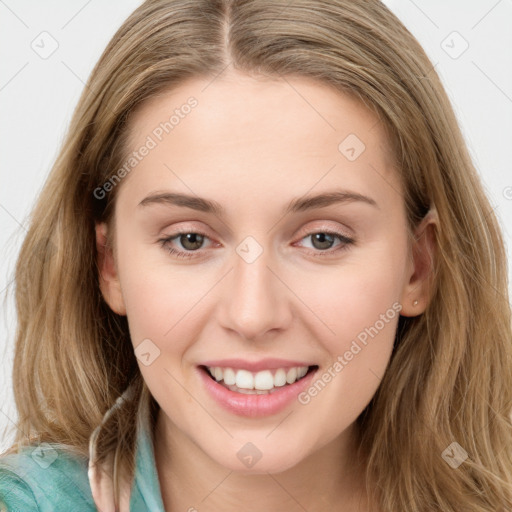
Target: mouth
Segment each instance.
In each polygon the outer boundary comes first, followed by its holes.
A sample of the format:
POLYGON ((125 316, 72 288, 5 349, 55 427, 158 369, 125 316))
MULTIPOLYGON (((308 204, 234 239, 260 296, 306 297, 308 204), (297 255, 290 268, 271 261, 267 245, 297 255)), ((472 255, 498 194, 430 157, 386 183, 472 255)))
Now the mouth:
POLYGON ((201 365, 199 368, 211 379, 232 392, 249 395, 265 395, 272 394, 286 388, 303 379, 318 369, 318 365, 306 366, 282 367, 254 372, 244 369, 228 367, 209 366, 201 365))

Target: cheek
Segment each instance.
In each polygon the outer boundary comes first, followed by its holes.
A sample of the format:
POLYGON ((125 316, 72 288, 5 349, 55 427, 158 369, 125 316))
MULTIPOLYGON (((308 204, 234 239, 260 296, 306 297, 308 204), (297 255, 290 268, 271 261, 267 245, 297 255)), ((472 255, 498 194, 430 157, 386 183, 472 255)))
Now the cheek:
POLYGON ((152 394, 159 404, 172 404, 176 411, 183 411, 182 416, 192 421, 196 415, 199 423, 201 418, 201 411, 196 409, 190 395, 184 393, 180 383, 185 385, 192 375, 181 372, 180 365, 187 350, 200 335, 202 321, 198 321, 197 315, 201 312, 201 300, 212 286, 207 276, 186 272, 166 262, 155 265, 150 253, 155 251, 133 248, 125 253, 131 256, 119 260, 119 272, 128 320, 131 340, 134 347, 141 373, 152 394), (145 354, 149 354, 146 361, 145 354))
POLYGON ((318 315, 329 328, 318 329, 317 334, 328 356, 311 387, 299 398, 299 402, 308 408, 311 415, 320 418, 321 424, 328 425, 334 436, 340 427, 354 421, 370 401, 378 388, 390 359, 401 309, 400 292, 403 282, 403 268, 405 249, 401 253, 400 244, 383 244, 365 258, 359 254, 353 259, 347 259, 347 264, 323 279, 323 287, 310 287, 308 298, 311 304, 315 304, 318 315))
POLYGON ((319 442, 334 438, 356 420, 374 396, 382 380, 391 356, 401 307, 398 302, 392 302, 393 286, 381 288, 380 300, 367 301, 359 296, 342 302, 338 301, 338 317, 331 322, 335 334, 324 334, 319 340, 328 356, 323 362, 310 386, 297 397, 304 414, 315 419, 316 424, 321 425, 322 438, 319 442))
POLYGON ((366 331, 375 326, 379 332, 379 338, 393 342, 394 334, 392 324, 400 308, 399 301, 403 284, 402 259, 390 248, 379 251, 379 258, 372 258, 368 261, 358 255, 336 268, 315 277, 313 282, 309 274, 309 282, 304 281, 301 287, 303 300, 321 321, 322 329, 318 329, 317 333, 331 356, 337 355, 347 350, 352 340, 359 337, 363 342, 366 331))
POLYGON ((322 325, 316 330, 316 335, 327 355, 318 377, 320 381, 304 398, 304 404, 321 392, 323 396, 322 403, 330 402, 329 411, 340 411, 340 417, 347 414, 356 418, 374 394, 386 369, 392 352, 401 306, 399 302, 403 276, 403 259, 394 247, 384 246, 367 261, 356 257, 345 265, 340 266, 339 271, 330 273, 314 286, 309 286, 307 302, 322 321, 322 325), (331 390, 324 393, 324 387, 331 390))
POLYGON ((176 336, 177 332, 184 329, 191 333, 191 320, 194 314, 194 305, 208 291, 208 280, 200 276, 195 277, 191 272, 170 264, 165 259, 165 251, 159 248, 164 256, 155 261, 156 250, 142 245, 125 245, 123 252, 121 239, 119 247, 118 271, 129 324, 132 342, 135 347, 144 339, 151 339, 160 349, 164 349, 166 341, 173 338, 173 351, 180 351, 180 339, 187 340, 182 336, 176 336))

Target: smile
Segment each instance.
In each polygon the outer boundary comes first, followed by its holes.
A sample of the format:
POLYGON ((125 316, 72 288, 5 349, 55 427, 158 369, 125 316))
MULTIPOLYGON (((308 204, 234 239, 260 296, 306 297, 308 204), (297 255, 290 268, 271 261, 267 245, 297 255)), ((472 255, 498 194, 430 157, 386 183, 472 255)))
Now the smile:
POLYGON ((223 360, 197 366, 198 373, 204 389, 209 397, 226 411, 235 415, 253 418, 271 416, 285 410, 297 401, 297 396, 309 386, 319 368, 317 365, 307 366, 303 363, 295 362, 272 360, 256 363, 237 360, 223 360))
POLYGON ((276 391, 280 388, 294 383, 304 377, 312 367, 304 366, 300 366, 288 368, 279 368, 271 370, 265 370, 254 372, 244 369, 236 369, 228 367, 224 368, 220 367, 211 367, 207 366, 206 368, 210 374, 215 380, 228 389, 235 392, 247 394, 268 394, 276 391))

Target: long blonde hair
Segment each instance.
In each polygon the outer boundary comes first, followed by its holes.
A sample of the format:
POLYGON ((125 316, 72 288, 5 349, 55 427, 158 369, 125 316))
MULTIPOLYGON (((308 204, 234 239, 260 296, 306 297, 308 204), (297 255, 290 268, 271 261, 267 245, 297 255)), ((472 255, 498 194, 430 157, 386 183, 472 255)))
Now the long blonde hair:
POLYGON ((363 102, 379 116, 387 130, 405 192, 404 197, 411 231, 433 205, 437 211, 435 283, 431 302, 423 314, 413 318, 400 317, 393 355, 378 391, 358 419, 361 432, 360 454, 366 458, 368 491, 383 512, 485 511, 512 510, 512 428, 510 414, 512 399, 512 336, 505 249, 500 229, 467 150, 451 106, 434 68, 417 41, 385 5, 376 0, 147 0, 125 21, 108 45, 92 73, 80 99, 63 146, 34 209, 15 270, 17 325, 13 382, 20 427, 11 451, 35 440, 63 443, 86 457, 90 435, 130 383, 136 391, 98 430, 98 459, 114 456, 114 483, 133 478, 135 413, 143 400, 152 400, 138 370, 125 317, 118 316, 106 305, 99 288, 94 222, 111 221, 119 185, 100 201, 93 191, 110 179, 124 162, 130 115, 148 99, 192 77, 215 77, 230 65, 242 72, 279 77, 284 76, 311 77, 363 102), (443 461, 442 453, 456 441, 469 455, 456 470, 443 461))

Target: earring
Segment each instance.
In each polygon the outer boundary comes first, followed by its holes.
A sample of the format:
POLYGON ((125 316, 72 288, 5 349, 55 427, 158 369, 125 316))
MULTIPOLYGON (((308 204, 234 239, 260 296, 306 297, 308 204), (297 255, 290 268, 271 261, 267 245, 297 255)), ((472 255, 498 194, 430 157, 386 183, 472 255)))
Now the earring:
POLYGON ((415 300, 413 303, 414 306, 418 305, 418 300, 415 300))

